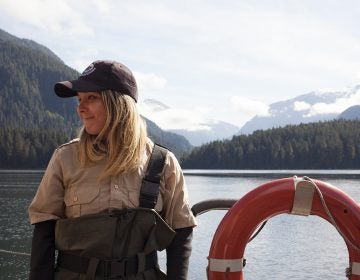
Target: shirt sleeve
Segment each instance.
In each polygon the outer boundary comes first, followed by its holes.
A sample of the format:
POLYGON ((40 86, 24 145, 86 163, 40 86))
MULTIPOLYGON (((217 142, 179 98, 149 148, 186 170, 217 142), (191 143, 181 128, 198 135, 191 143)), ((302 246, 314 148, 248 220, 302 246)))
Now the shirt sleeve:
POLYGON ((166 222, 174 229, 182 228, 187 227, 193 227, 197 225, 196 220, 190 208, 188 198, 188 192, 184 176, 180 166, 176 158, 172 152, 168 152, 166 163, 164 171, 164 187, 165 191, 163 201, 164 199, 164 203, 163 216, 166 222))
POLYGON ((64 217, 64 189, 62 177, 62 170, 59 157, 59 148, 53 154, 50 160, 46 170, 36 193, 28 209, 29 216, 31 225, 40 222, 50 220, 56 220, 64 217))

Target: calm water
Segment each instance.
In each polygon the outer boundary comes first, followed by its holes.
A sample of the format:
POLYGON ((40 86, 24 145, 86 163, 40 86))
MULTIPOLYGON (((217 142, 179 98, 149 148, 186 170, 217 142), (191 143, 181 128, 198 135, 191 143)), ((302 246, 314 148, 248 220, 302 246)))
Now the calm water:
MULTIPOLYGON (((244 270, 246 280, 314 279, 346 279, 344 271, 348 264, 347 250, 344 242, 331 224, 317 217, 303 217, 283 214, 271 219, 257 237, 246 248, 245 256, 248 262, 244 270)), ((334 174, 340 172, 319 171, 310 173, 308 171, 284 172, 271 173, 267 172, 255 172, 221 171, 198 175, 199 171, 188 171, 186 175, 191 205, 204 200, 214 198, 240 198, 249 191, 262 184, 274 179, 295 175, 305 175, 325 181, 342 189, 356 200, 360 201, 359 171, 347 171, 340 175, 334 174)), ((28 223, 27 208, 35 192, 42 175, 41 171, 0 171, 0 249, 21 252, 30 252, 32 228, 28 223)), ((198 227, 194 230, 193 252, 190 262, 189 280, 206 279, 205 269, 207 265, 207 258, 213 234, 226 211, 212 211, 198 216, 198 227)), ((0 279, 27 279, 29 256, 0 253, 0 279)), ((163 264, 165 255, 160 254, 163 264)))

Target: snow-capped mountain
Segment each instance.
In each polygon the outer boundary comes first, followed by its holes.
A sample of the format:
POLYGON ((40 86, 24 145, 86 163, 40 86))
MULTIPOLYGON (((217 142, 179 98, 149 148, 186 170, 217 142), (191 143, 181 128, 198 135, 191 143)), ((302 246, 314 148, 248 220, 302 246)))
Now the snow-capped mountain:
POLYGON ((157 112, 165 110, 170 109, 170 107, 159 101, 154 99, 146 99, 142 102, 148 107, 148 110, 152 112, 157 112))
POLYGON ((249 134, 256 130, 263 129, 267 129, 277 127, 281 127, 290 124, 297 124, 330 120, 336 118, 345 110, 352 106, 360 104, 360 85, 359 85, 352 88, 342 91, 313 92, 299 96, 295 98, 284 101, 277 102, 270 105, 269 116, 256 116, 249 120, 241 129, 239 133, 242 134, 249 134))
POLYGON ((141 113, 146 117, 158 125, 164 130, 184 136, 192 145, 197 146, 211 141, 227 139, 237 134, 249 134, 256 130, 280 127, 290 124, 295 124, 324 121, 340 118, 349 118, 354 119, 359 118, 360 104, 360 85, 341 91, 311 92, 288 100, 276 102, 270 105, 269 114, 266 116, 256 116, 251 119, 240 129, 237 126, 218 120, 201 119, 201 115, 196 115, 197 110, 184 110, 171 108, 163 103, 153 99, 144 100, 140 105, 141 113))
POLYGON ((141 114, 155 123, 164 130, 184 136, 192 145, 197 146, 215 140, 220 140, 228 138, 232 136, 238 132, 240 128, 231 124, 222 121, 205 119, 201 117, 201 115, 196 109, 190 110, 171 108, 158 100, 152 99, 146 99, 139 104, 140 112, 141 114))
POLYGON ((229 138, 236 134, 239 130, 239 127, 233 125, 222 121, 209 120, 207 123, 203 124, 210 129, 196 130, 174 129, 170 129, 171 132, 182 135, 188 139, 190 143, 195 146, 199 146, 205 143, 216 140, 221 140, 229 138))

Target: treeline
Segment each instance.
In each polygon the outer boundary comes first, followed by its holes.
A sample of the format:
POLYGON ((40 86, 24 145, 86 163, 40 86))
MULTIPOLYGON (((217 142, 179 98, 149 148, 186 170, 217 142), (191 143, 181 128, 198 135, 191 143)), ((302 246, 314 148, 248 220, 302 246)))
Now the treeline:
POLYGON ((253 134, 249 135, 234 136, 231 140, 219 141, 215 141, 194 149, 190 154, 182 159, 182 164, 183 168, 201 169, 356 169, 360 167, 360 121, 335 120, 333 121, 288 126, 281 128, 255 131, 253 134))
POLYGON ((66 131, 57 129, 42 129, 38 128, 34 129, 16 129, 18 128, 6 129, 1 128, 0 131, 0 169, 16 169, 23 168, 27 169, 34 168, 45 168, 53 152, 60 143, 65 143, 75 136, 75 131, 66 131))
MULTIPOLYGON (((75 126, 71 128, 61 128, 64 126, 44 127, 11 127, 8 125, 4 127, 0 127, 0 169, 40 169, 46 167, 49 160, 54 150, 60 145, 69 141, 77 136, 80 126, 75 126)), ((149 137, 155 142, 167 147, 179 157, 191 149, 189 142, 184 138, 178 135, 161 131, 160 132, 154 129, 155 124, 147 120, 149 137)))

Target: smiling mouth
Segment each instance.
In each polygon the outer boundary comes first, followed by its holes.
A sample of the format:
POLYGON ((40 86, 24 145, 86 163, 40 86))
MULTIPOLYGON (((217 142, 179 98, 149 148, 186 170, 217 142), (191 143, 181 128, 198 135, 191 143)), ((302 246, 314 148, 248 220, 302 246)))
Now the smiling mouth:
POLYGON ((94 119, 94 117, 85 117, 87 118, 82 118, 83 121, 88 121, 94 119))

